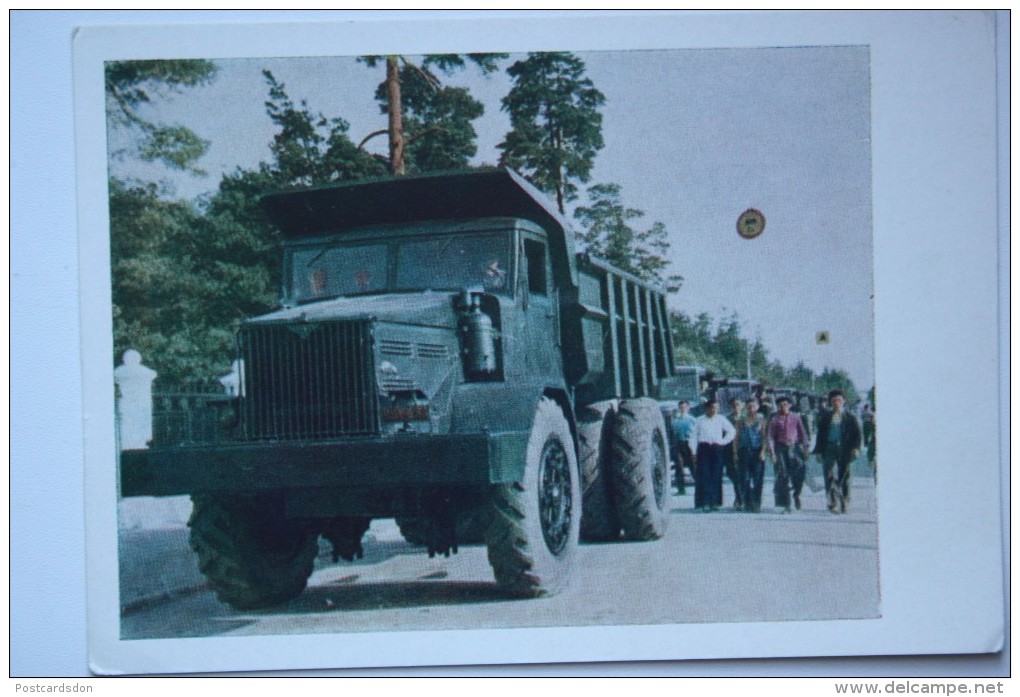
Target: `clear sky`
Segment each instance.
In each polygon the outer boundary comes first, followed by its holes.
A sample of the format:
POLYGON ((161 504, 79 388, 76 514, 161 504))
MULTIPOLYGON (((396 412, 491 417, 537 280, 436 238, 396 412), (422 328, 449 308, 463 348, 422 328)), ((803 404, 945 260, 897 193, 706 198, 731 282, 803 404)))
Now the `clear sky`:
MULTIPOLYGON (((718 49, 579 53, 595 86, 605 94, 603 133, 606 145, 597 157, 591 183, 620 183, 625 205, 645 211, 646 226, 661 220, 670 234, 673 270, 686 280, 670 304, 692 316, 705 311, 717 320, 736 312, 746 337, 760 337, 773 356, 789 366, 799 361, 818 371, 826 367, 845 369, 861 391, 873 385, 870 77, 867 47, 810 47, 773 49, 718 49), (750 207, 760 209, 768 221, 763 235, 747 241, 736 234, 737 216, 750 207), (819 331, 829 332, 830 344, 815 344, 819 331)), ((115 163, 115 173, 172 181, 178 195, 192 197, 214 190, 222 172, 268 160, 273 127, 263 108, 267 90, 260 71, 270 69, 295 101, 307 100, 309 109, 348 120, 354 142, 386 125, 372 96, 384 73, 346 58, 222 60, 214 83, 157 100, 150 115, 191 127, 212 144, 200 165, 210 173, 205 177, 178 176, 163 170, 115 163)), ((486 78, 472 66, 445 79, 450 84, 468 86, 487 111, 474 125, 479 133, 477 163, 493 163, 510 122, 499 106, 511 83, 502 71, 486 78)), ((385 137, 372 141, 371 150, 385 152, 385 137)))

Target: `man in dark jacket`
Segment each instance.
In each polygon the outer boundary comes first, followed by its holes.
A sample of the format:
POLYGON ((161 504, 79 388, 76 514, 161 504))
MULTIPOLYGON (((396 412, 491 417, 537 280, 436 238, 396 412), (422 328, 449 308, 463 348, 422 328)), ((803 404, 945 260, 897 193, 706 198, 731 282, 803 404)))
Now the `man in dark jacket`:
POLYGON ((829 511, 833 513, 845 513, 850 500, 851 484, 851 466, 859 454, 862 438, 860 425, 855 416, 844 409, 845 405, 845 396, 841 390, 833 389, 828 394, 830 409, 822 414, 818 424, 814 452, 822 462, 829 511))

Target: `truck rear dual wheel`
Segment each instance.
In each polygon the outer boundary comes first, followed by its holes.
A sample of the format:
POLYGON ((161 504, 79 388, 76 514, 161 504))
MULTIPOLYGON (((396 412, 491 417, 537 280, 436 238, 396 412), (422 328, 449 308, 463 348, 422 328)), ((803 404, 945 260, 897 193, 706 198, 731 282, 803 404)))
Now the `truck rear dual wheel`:
POLYGON ((602 542, 618 539, 620 532, 620 526, 613 502, 612 486, 611 441, 616 413, 613 402, 601 402, 578 409, 577 422, 580 467, 583 493, 582 497, 581 540, 588 542, 602 542))
POLYGON ((569 425, 560 407, 552 399, 542 398, 537 407, 527 446, 524 476, 521 482, 494 485, 492 492, 492 521, 486 533, 488 556, 497 584, 510 595, 517 597, 531 597, 558 592, 567 584, 577 552, 581 513, 581 490, 573 439, 569 425))
POLYGON ((318 534, 308 524, 284 518, 282 501, 269 498, 249 499, 208 496, 193 496, 193 511, 189 521, 191 546, 198 556, 199 568, 220 600, 237 609, 247 610, 269 607, 297 597, 304 589, 318 551, 318 534))
POLYGON ((621 402, 618 408, 612 435, 613 490, 618 518, 625 539, 635 541, 653 540, 664 536, 669 519, 670 483, 668 444, 664 421, 658 403, 649 399, 632 399, 621 402))

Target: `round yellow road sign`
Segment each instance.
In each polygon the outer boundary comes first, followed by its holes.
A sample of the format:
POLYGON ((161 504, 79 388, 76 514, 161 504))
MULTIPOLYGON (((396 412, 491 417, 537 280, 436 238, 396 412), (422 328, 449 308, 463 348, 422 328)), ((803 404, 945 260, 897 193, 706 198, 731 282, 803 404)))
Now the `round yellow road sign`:
POLYGON ((737 222, 737 231, 740 236, 746 239, 754 239, 764 231, 766 222, 763 214, 758 209, 750 208, 740 215, 737 222))

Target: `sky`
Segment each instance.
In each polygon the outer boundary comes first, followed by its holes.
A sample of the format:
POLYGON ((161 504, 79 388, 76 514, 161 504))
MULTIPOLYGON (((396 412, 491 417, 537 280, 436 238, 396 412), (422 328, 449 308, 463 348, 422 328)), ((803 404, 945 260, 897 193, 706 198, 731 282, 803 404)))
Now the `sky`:
MULTIPOLYGON (((685 277, 680 292, 670 296, 670 305, 692 317, 704 311, 717 320, 736 314, 746 337, 762 340, 772 357, 790 366, 802 361, 817 372, 827 367, 845 369, 860 391, 874 384, 869 51, 866 47, 835 47, 579 52, 592 82, 607 98, 602 110, 605 147, 598 153, 590 183, 617 183, 626 206, 644 211, 643 228, 662 221, 670 238, 671 272, 685 277), (750 207, 760 210, 767 220, 764 232, 751 241, 736 233, 737 218, 750 207), (818 332, 828 332, 829 344, 816 343, 818 332)), ((114 174, 169 181, 177 195, 190 198, 214 191, 221 174, 266 160, 274 128, 263 108, 267 90, 261 71, 269 68, 294 101, 306 100, 311 111, 348 120, 353 141, 387 125, 372 97, 384 68, 370 68, 349 57, 221 60, 213 83, 156 99, 147 116, 188 126, 212 143, 199 165, 209 173, 201 178, 127 161, 113 163, 114 174)), ((473 163, 495 163, 510 120, 499 104, 511 85, 503 70, 487 77, 471 66, 443 79, 448 84, 467 87, 485 106, 485 115, 475 122, 479 149, 473 163)), ((385 137, 371 141, 368 149, 385 152, 385 137)), ((520 57, 512 55, 500 68, 520 57)))

